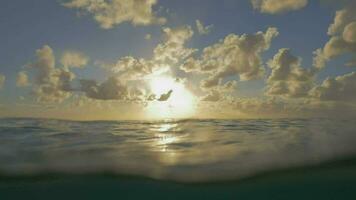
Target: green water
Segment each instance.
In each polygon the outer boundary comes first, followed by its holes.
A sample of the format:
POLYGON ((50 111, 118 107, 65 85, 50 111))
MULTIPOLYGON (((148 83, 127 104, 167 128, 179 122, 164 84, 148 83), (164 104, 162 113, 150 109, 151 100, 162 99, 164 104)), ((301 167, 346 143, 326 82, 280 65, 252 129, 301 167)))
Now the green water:
POLYGON ((85 122, 39 119, 0 119, 0 200, 22 200, 37 199, 41 200, 94 199, 248 199, 270 199, 275 200, 314 199, 356 199, 356 124, 354 119, 346 120, 318 119, 271 119, 249 120, 180 120, 147 122, 143 121, 101 121, 85 122))
POLYGON ((32 177, 3 177, 0 181, 0 200, 15 199, 126 199, 275 199, 286 199, 290 200, 297 199, 356 199, 356 161, 348 161, 340 163, 308 168, 303 168, 285 171, 273 172, 238 181, 207 183, 203 183, 185 184, 134 177, 121 177, 109 175, 47 175, 32 177))

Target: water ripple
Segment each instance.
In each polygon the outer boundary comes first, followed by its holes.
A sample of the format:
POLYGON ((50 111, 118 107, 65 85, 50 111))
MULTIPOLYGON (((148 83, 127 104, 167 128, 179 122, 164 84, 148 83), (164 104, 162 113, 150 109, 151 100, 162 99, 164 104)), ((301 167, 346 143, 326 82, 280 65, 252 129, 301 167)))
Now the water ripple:
POLYGON ((242 177, 269 169, 282 168, 317 163, 340 157, 356 154, 356 124, 354 120, 304 119, 273 119, 241 120, 186 120, 180 121, 174 120, 152 121, 103 121, 81 122, 58 120, 30 119, 0 119, 0 172, 17 174, 26 173, 39 173, 43 171, 67 172, 76 173, 106 171, 110 171, 114 173, 124 173, 137 174, 164 179, 174 179, 188 181, 242 177))

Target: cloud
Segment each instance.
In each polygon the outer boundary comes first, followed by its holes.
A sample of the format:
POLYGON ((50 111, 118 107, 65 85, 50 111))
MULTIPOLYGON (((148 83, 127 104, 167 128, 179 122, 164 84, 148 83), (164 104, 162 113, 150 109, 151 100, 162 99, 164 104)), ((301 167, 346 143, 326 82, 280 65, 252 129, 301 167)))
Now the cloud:
POLYGON ((5 83, 6 78, 5 75, 0 74, 0 89, 2 89, 5 83))
POLYGON ((88 64, 89 59, 87 56, 80 52, 76 51, 65 51, 62 56, 60 61, 63 66, 63 67, 67 68, 72 67, 82 67, 88 64))
MULTIPOLYGON (((229 102, 230 106, 231 104, 233 109, 238 110, 240 113, 248 115, 270 115, 270 117, 285 114, 286 102, 284 101, 280 101, 273 98, 266 99, 252 98, 234 98, 229 102)), ((295 108, 290 107, 290 111, 294 110, 295 108)))
POLYGON ((153 61, 140 58, 137 59, 133 57, 129 56, 125 56, 125 57, 120 58, 112 69, 114 73, 119 73, 121 78, 129 80, 134 80, 142 78, 147 75, 152 74, 158 67, 153 61))
POLYGON ((261 78, 264 73, 264 68, 261 57, 261 53, 269 49, 272 39, 278 35, 278 32, 276 28, 268 28, 266 32, 258 32, 254 34, 244 34, 240 36, 235 34, 229 34, 222 40, 214 44, 203 49, 203 52, 199 59, 193 58, 188 58, 180 67, 183 71, 200 73, 209 75, 208 78, 204 79, 201 84, 203 88, 209 88, 218 86, 225 77, 237 76, 241 81, 261 78))
POLYGON ((204 26, 200 20, 196 20, 196 27, 198 31, 199 34, 201 35, 205 35, 210 33, 213 27, 213 25, 204 26))
POLYGON ((147 76, 155 73, 161 71, 161 72, 166 71, 173 68, 177 63, 181 62, 192 54, 197 50, 195 49, 185 48, 185 43, 193 36, 193 32, 190 26, 183 26, 172 29, 170 28, 163 28, 163 41, 157 45, 154 49, 152 58, 148 59, 141 58, 137 58, 130 56, 126 56, 119 59, 111 68, 112 72, 117 73, 122 79, 131 80, 143 79, 147 76))
POLYGON ((146 99, 148 101, 152 101, 156 100, 156 95, 154 94, 149 95, 146 99))
POLYGON ((156 48, 154 50, 154 57, 153 59, 156 63, 161 64, 171 65, 176 64, 181 60, 182 60, 188 57, 197 50, 195 49, 187 48, 184 46, 187 41, 192 37, 194 33, 191 27, 189 26, 183 26, 173 29, 169 28, 165 28, 163 29, 165 41, 162 43, 158 44, 156 48))
POLYGON ((128 88, 126 85, 122 84, 120 80, 116 77, 109 77, 109 78, 100 84, 99 84, 94 80, 80 80, 80 84, 81 86, 80 91, 84 92, 85 93, 87 97, 94 99, 103 100, 128 100, 129 92, 128 88))
POLYGON ((220 85, 222 81, 222 80, 223 79, 218 76, 211 76, 207 78, 202 80, 200 86, 201 84, 201 88, 206 90, 216 87, 220 85))
MULTIPOLYGON (((335 14, 334 22, 330 25, 328 29, 328 33, 331 37, 328 42, 324 46, 324 47, 315 51, 314 64, 317 68, 323 68, 328 61, 335 57, 345 54, 350 54, 356 57, 356 14, 354 11, 356 7, 356 3, 351 3, 344 8, 340 10, 336 11, 336 16, 335 14)), ((354 62, 349 62, 348 65, 349 65, 354 62)))
POLYGON ((128 99, 131 101, 136 102, 145 103, 147 99, 146 91, 143 89, 135 87, 132 87, 127 90, 129 90, 129 94, 128 99))
POLYGON ((331 117, 342 118, 355 117, 356 106, 353 104, 346 104, 343 102, 334 102, 315 100, 298 100, 292 101, 284 99, 271 98, 267 99, 251 98, 234 98, 227 104, 219 105, 229 108, 233 115, 234 116, 245 117, 259 117, 257 118, 266 117, 270 118, 279 117, 296 117, 300 118, 311 117, 323 117, 327 116, 331 117))
POLYGON ((173 91, 174 90, 170 90, 166 93, 161 95, 160 98, 157 99, 157 101, 167 101, 170 97, 173 91))
POLYGON ((350 66, 348 67, 356 66, 356 58, 355 58, 351 60, 344 65, 346 66, 350 66))
POLYGON ((330 39, 325 45, 323 49, 317 49, 315 55, 314 59, 314 63, 318 65, 315 66, 322 69, 328 61, 335 57, 348 53, 350 53, 355 56, 356 50, 356 43, 350 43, 346 41, 342 38, 338 36, 334 36, 330 38, 330 39))
POLYGON ((356 13, 354 12, 353 11, 355 7, 356 4, 354 3, 346 5, 343 9, 336 11, 336 13, 334 18, 334 22, 331 24, 330 25, 328 29, 328 35, 336 35, 340 33, 344 30, 344 27, 354 20, 356 20, 356 13))
POLYGON ((145 40, 151 40, 152 36, 151 34, 146 34, 145 36, 145 40))
MULTIPOLYGON (((154 51, 152 59, 135 58, 130 56, 122 57, 114 64, 110 64, 110 77, 100 83, 92 79, 83 79, 79 80, 79 84, 74 83, 76 75, 69 69, 73 67, 84 67, 88 62, 89 58, 82 53, 73 51, 68 51, 64 52, 60 60, 61 65, 57 67, 53 49, 47 45, 36 51, 37 60, 30 64, 30 69, 35 70, 35 75, 32 94, 33 93, 39 102, 60 102, 72 96, 73 93, 82 92, 88 99, 103 100, 114 100, 138 102, 144 102, 148 99, 144 87, 138 88, 139 81, 145 79, 145 77, 171 67, 193 53, 195 49, 189 49, 184 47, 185 42, 192 37, 193 33, 190 26, 184 26, 173 29, 167 28, 163 28, 164 38, 162 43, 158 44, 154 51)), ((170 96, 172 92, 163 95, 159 98, 154 100, 162 101, 166 101, 170 96)), ((21 79, 25 79, 25 74, 21 72, 21 79)))
POLYGON ((75 78, 75 74, 64 68, 59 68, 55 66, 55 57, 52 48, 46 45, 36 51, 37 60, 29 66, 33 69, 37 71, 35 78, 33 86, 33 93, 36 97, 38 101, 45 102, 61 102, 67 98, 71 96, 71 91, 72 89, 70 83, 75 78))
POLYGON ((222 99, 222 95, 220 91, 213 89, 215 90, 210 90, 208 94, 202 97, 201 100, 204 101, 216 102, 221 100, 222 99))
POLYGON ((227 97, 229 97, 228 93, 229 94, 235 90, 236 90, 237 85, 237 81, 233 80, 234 81, 229 81, 212 89, 204 89, 210 87, 202 86, 202 87, 207 94, 200 99, 203 101, 209 101, 214 102, 226 100, 227 97))
POLYGON ((206 73, 210 73, 215 72, 218 64, 218 62, 216 59, 204 60, 202 59, 200 60, 193 57, 188 57, 190 58, 186 59, 180 67, 180 69, 188 73, 191 72, 206 73))
POLYGON ((320 86, 315 87, 311 92, 311 96, 320 100, 325 101, 351 101, 356 102, 356 72, 352 72, 344 75, 338 76, 335 78, 328 78, 325 80, 323 82, 320 86))
POLYGON ((252 5, 254 9, 258 10, 262 13, 273 14, 279 14, 287 12, 301 9, 307 5, 308 4, 308 0, 251 0, 252 5))
POLYGON ((267 81, 267 94, 273 96, 298 97, 306 97, 310 89, 311 89, 315 73, 315 71, 311 69, 312 70, 303 69, 301 66, 301 59, 296 57, 292 55, 289 49, 284 48, 279 50, 277 54, 267 63, 272 70, 271 74, 267 81))
POLYGON ((16 82, 16 86, 21 87, 25 87, 29 85, 29 81, 27 73, 24 71, 22 71, 18 73, 16 82))
POLYGON ((343 39, 347 42, 351 43, 355 43, 356 41, 356 21, 350 23, 346 26, 345 27, 343 33, 343 39))
POLYGON ((153 24, 164 24, 166 21, 166 19, 162 17, 157 17, 153 9, 153 5, 157 4, 157 0, 97 0, 71 0, 62 4, 62 5, 68 8, 77 9, 86 13, 91 14, 96 22, 99 23, 100 27, 104 29, 109 29, 124 22, 129 22, 135 25, 140 25, 145 26, 153 24))

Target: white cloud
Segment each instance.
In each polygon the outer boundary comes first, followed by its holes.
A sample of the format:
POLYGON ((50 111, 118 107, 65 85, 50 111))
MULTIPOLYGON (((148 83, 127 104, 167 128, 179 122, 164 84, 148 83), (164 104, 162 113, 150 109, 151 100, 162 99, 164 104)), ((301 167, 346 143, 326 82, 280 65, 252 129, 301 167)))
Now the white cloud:
POLYGON ((86 13, 93 15, 94 20, 99 23, 100 27, 105 29, 109 29, 124 22, 129 22, 135 25, 140 25, 163 24, 166 22, 166 19, 162 17, 157 17, 153 9, 153 5, 157 4, 157 0, 92 0, 71 0, 62 4, 62 5, 68 8, 77 9, 86 13))
POLYGON ((111 70, 123 79, 130 80, 143 79, 147 76, 155 73, 160 71, 161 72, 166 71, 173 68, 177 64, 185 59, 197 50, 193 49, 187 48, 186 49, 185 44, 192 36, 193 32, 190 26, 182 26, 174 29, 168 28, 163 28, 164 38, 163 42, 158 44, 154 49, 152 58, 148 59, 139 58, 135 58, 130 56, 126 56, 119 59, 116 63, 112 65, 111 70))
POLYGON ((204 90, 208 90, 212 88, 218 87, 221 84, 222 80, 223 79, 218 76, 211 76, 207 78, 202 80, 201 83, 201 88, 204 90))
POLYGON ((151 34, 146 34, 145 37, 146 40, 151 40, 152 36, 151 34))
POLYGON ((33 93, 36 97, 38 101, 51 102, 61 102, 67 98, 71 96, 71 92, 72 88, 71 89, 70 83, 75 77, 75 75, 67 69, 63 68, 57 68, 55 65, 55 57, 52 48, 46 45, 36 51, 37 58, 36 62, 32 63, 30 66, 37 71, 33 88, 33 93))
MULTIPOLYGON (((283 114, 285 114, 285 107, 287 106, 285 101, 280 101, 273 98, 266 99, 252 98, 234 98, 229 103, 235 111, 236 113, 236 110, 243 114, 248 115, 252 115, 262 116, 269 115, 270 117, 277 116, 283 114)), ((294 108, 290 107, 289 110, 290 111, 294 110, 294 108)))
POLYGON ((261 53, 269 49, 272 39, 278 35, 278 32, 276 28, 268 28, 266 32, 258 32, 254 34, 246 34, 240 35, 230 34, 220 41, 203 49, 203 53, 199 59, 191 58, 187 59, 181 66, 181 69, 187 72, 196 72, 210 75, 207 79, 203 80, 201 85, 206 88, 217 87, 225 77, 237 76, 241 81, 261 78, 264 73, 264 68, 261 57, 261 53))
POLYGON ((192 37, 194 33, 191 27, 189 26, 183 26, 173 29, 169 28, 165 28, 163 29, 165 40, 163 43, 158 44, 156 48, 154 50, 154 56, 153 60, 157 63, 161 64, 170 65, 177 64, 179 61, 184 59, 188 57, 197 50, 195 49, 185 48, 185 43, 192 37))
POLYGON ((301 59, 296 57, 292 55, 289 49, 284 48, 279 50, 277 54, 268 63, 272 71, 267 81, 267 95, 275 95, 289 97, 306 97, 310 89, 311 89, 314 78, 315 72, 317 72, 312 69, 308 70, 301 67, 301 59))
MULTIPOLYGON (((145 102, 148 98, 144 87, 136 87, 141 84, 138 82, 156 73, 161 73, 174 67, 176 63, 180 62, 197 50, 184 47, 186 41, 192 37, 193 32, 190 26, 184 26, 173 29, 167 28, 163 28, 164 40, 155 47, 152 59, 135 58, 130 56, 122 57, 114 64, 109 64, 105 63, 106 68, 109 68, 111 75, 104 81, 100 83, 92 79, 83 79, 79 81, 79 87, 74 84, 75 74, 68 70, 72 67, 80 67, 87 64, 88 58, 80 52, 66 51, 61 58, 60 62, 63 66, 56 67, 55 57, 52 49, 46 45, 37 51, 37 61, 30 66, 37 71, 33 87, 33 94, 37 97, 38 101, 51 101, 60 102, 71 96, 74 92, 83 92, 87 98, 98 100, 117 100, 124 101, 145 102)), ((171 93, 167 93, 158 98, 154 97, 154 100, 163 101, 169 98, 171 93)))
POLYGON ((351 60, 344 65, 351 67, 356 66, 356 58, 355 58, 351 60))
POLYGON ((345 54, 350 54, 356 57, 356 14, 354 11, 356 7, 356 3, 352 3, 347 5, 344 9, 337 11, 335 16, 334 21, 328 28, 328 33, 331 37, 328 42, 324 46, 324 47, 315 51, 314 64, 317 68, 323 68, 328 61, 335 57, 345 54))
POLYGON ((62 56, 60 61, 63 66, 63 67, 67 68, 72 67, 82 67, 88 64, 89 59, 87 56, 80 52, 76 51, 65 51, 62 56))
POLYGON ((19 72, 17 76, 16 85, 19 87, 25 87, 29 85, 29 81, 27 73, 24 71, 20 71, 22 72, 19 72))
POLYGON ((331 35, 336 35, 340 33, 344 30, 344 27, 352 21, 356 20, 356 14, 354 11, 355 5, 356 5, 355 3, 347 5, 344 9, 343 9, 336 11, 334 22, 331 24, 330 25, 328 29, 328 34, 331 35))
POLYGON ((88 97, 93 99, 106 100, 128 100, 129 92, 128 87, 121 82, 117 77, 109 77, 109 78, 100 84, 99 84, 94 80, 80 80, 81 87, 79 91, 83 91, 86 95, 88 97))
POLYGON ((337 78, 328 78, 325 80, 323 82, 320 86, 315 87, 311 92, 311 96, 320 100, 327 101, 351 101, 356 102, 356 71, 351 73, 340 76, 335 77, 337 78))
POLYGON ((201 100, 204 101, 216 102, 221 100, 222 99, 222 95, 220 91, 213 89, 214 90, 210 90, 205 96, 203 96, 201 100))
POLYGON ((139 79, 154 72, 158 66, 152 61, 141 58, 137 59, 133 57, 129 56, 125 56, 125 57, 120 58, 114 67, 112 68, 113 72, 121 74, 119 76, 127 80, 134 80, 139 79))
POLYGON ((253 6, 253 8, 258 10, 263 13, 273 14, 277 14, 284 13, 290 11, 298 10, 304 7, 308 4, 308 0, 251 0, 251 2, 253 6))
POLYGON ((201 35, 205 35, 210 33, 213 27, 213 25, 204 26, 200 20, 196 20, 196 27, 198 31, 199 34, 201 35))
POLYGON ((343 38, 346 42, 355 43, 356 41, 356 21, 349 23, 345 28, 343 32, 343 38))
POLYGON ((204 82, 207 80, 203 80, 201 87, 201 88, 205 94, 201 99, 203 101, 210 101, 212 102, 223 101, 231 97, 231 95, 235 90, 236 92, 237 85, 237 81, 234 80, 225 82, 226 83, 222 84, 220 79, 218 83, 212 83, 204 82), (205 84, 213 84, 211 85, 203 85, 205 84))

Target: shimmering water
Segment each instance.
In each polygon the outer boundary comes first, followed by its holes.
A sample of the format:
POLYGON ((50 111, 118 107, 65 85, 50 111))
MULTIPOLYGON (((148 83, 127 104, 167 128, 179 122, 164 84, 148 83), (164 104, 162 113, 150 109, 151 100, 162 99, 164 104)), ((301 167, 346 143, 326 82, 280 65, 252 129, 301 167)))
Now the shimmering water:
POLYGON ((138 175, 157 179, 187 182, 238 179, 268 171, 318 164, 324 162, 356 155, 356 121, 352 119, 347 120, 317 119, 270 119, 248 120, 198 120, 132 121, 101 121, 83 122, 56 120, 34 119, 0 119, 0 173, 7 175, 19 175, 51 173, 87 174, 105 172, 123 175, 138 175))

